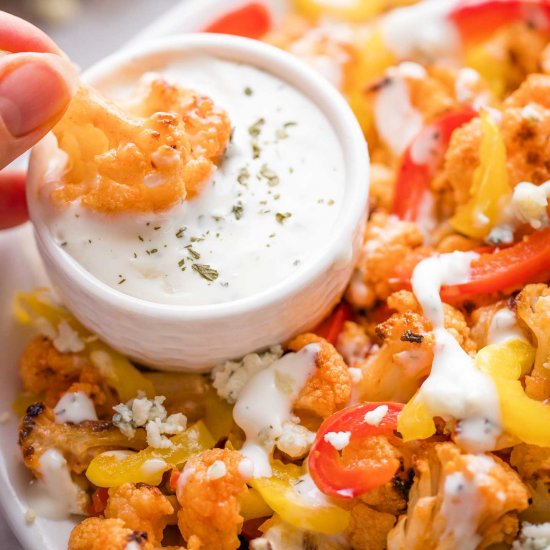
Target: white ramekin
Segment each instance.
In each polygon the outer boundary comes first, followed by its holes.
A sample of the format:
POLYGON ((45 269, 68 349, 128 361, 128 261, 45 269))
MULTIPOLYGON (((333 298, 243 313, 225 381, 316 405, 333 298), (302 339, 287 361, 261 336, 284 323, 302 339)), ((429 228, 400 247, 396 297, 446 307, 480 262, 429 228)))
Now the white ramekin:
POLYGON ((240 357, 245 354, 285 340, 316 325, 340 298, 349 279, 360 244, 368 197, 369 167, 367 146, 356 119, 339 92, 307 66, 287 53, 257 41, 223 35, 191 34, 134 46, 107 58, 85 73, 83 80, 99 87, 125 70, 134 70, 139 64, 162 59, 163 54, 202 54, 252 65, 272 74, 292 85, 306 95, 319 107, 333 127, 343 150, 346 169, 346 187, 342 207, 332 237, 314 260, 293 276, 258 294, 234 302, 204 306, 163 305, 145 301, 122 293, 96 279, 55 243, 37 204, 38 191, 48 169, 48 164, 57 143, 51 133, 33 149, 28 176, 28 202, 38 247, 50 279, 66 305, 80 321, 116 349, 143 364, 168 370, 202 371, 223 360, 240 357))

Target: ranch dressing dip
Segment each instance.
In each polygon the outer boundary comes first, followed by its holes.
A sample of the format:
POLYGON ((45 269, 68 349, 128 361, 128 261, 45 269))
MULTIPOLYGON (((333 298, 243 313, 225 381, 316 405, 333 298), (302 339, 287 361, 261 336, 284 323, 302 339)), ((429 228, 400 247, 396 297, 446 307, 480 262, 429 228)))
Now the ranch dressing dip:
MULTIPOLYGON (((191 55, 185 59, 169 60, 153 74, 147 74, 142 78, 163 77, 172 82, 210 97, 227 112, 234 130, 226 155, 199 196, 160 214, 131 214, 107 215, 73 204, 64 209, 43 200, 47 223, 57 243, 94 276, 118 291, 156 303, 191 305, 219 304, 249 297, 290 277, 318 255, 332 235, 344 193, 345 173, 343 154, 335 132, 321 110, 299 91, 282 80, 257 68, 211 57, 191 55)), ((114 100, 127 101, 135 94, 136 76, 122 74, 101 87, 101 91, 114 100)))
POLYGON ((420 262, 414 270, 412 280, 413 291, 423 310, 424 316, 428 318, 432 324, 435 338, 434 357, 431 372, 420 388, 419 395, 433 416, 458 420, 455 440, 469 452, 480 452, 493 449, 497 438, 501 431, 499 398, 494 384, 490 376, 477 369, 473 360, 444 326, 444 310, 440 292, 442 286, 466 283, 470 278, 470 263, 479 256, 472 252, 454 252, 429 258, 420 262))

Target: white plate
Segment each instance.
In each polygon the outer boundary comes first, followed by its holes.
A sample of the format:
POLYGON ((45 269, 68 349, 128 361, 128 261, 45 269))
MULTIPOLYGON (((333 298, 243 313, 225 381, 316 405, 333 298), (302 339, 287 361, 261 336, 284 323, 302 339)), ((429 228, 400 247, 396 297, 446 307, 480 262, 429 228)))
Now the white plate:
MULTIPOLYGON (((11 308, 14 293, 18 290, 29 291, 38 286, 49 286, 35 247, 30 223, 17 228, 0 232, 0 414, 8 410, 11 416, 6 423, 0 424, 0 502, 7 520, 25 550, 65 550, 70 532, 74 525, 74 521, 52 521, 40 518, 28 526, 24 518, 27 510, 26 497, 30 475, 23 465, 17 443, 17 430, 18 420, 10 407, 21 387, 17 371, 19 356, 25 344, 29 341, 31 334, 14 323, 11 308)), ((148 27, 132 41, 152 39, 156 37, 200 30, 219 15, 250 2, 250 0, 186 0, 148 27)), ((280 17, 285 8, 286 0, 260 0, 272 9, 276 17, 280 17)))

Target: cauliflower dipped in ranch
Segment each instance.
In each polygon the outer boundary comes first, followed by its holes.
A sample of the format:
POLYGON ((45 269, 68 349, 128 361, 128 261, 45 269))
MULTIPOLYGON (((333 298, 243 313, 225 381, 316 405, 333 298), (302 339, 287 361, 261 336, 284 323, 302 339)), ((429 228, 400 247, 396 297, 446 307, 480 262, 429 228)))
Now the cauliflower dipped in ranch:
POLYGON ((311 260, 332 233, 344 187, 343 155, 332 126, 318 108, 298 90, 278 78, 251 66, 195 54, 183 58, 146 62, 142 70, 125 73, 99 85, 101 92, 82 86, 64 118, 53 131, 58 144, 52 152, 39 195, 41 214, 58 245, 101 281, 119 291, 156 303, 202 305, 233 301, 261 292, 295 273, 311 260))

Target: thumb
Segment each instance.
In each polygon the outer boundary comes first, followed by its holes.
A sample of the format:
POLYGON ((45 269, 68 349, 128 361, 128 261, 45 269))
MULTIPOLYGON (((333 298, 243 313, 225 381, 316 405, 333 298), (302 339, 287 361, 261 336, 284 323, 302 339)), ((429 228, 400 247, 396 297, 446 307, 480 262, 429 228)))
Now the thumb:
POLYGON ((67 58, 52 53, 19 53, 3 56, 0 60, 0 168, 4 167, 33 145, 50 130, 63 115, 77 87, 77 71, 67 58))

